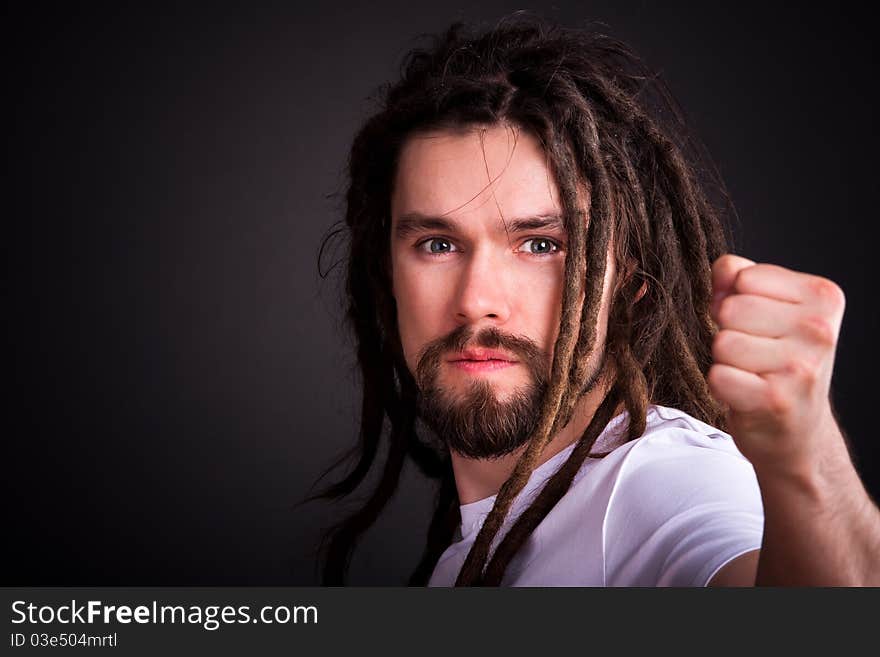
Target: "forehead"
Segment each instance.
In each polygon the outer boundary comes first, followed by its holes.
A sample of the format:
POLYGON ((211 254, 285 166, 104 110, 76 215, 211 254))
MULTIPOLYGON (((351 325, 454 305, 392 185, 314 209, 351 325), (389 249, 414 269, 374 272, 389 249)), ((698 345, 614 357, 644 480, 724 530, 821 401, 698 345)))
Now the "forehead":
POLYGON ((527 131, 508 125, 474 127, 462 130, 437 130, 413 135, 403 145, 398 164, 392 198, 392 218, 409 213, 466 218, 487 215, 517 216, 529 214, 550 214, 559 211, 558 191, 544 151, 536 138, 527 131))

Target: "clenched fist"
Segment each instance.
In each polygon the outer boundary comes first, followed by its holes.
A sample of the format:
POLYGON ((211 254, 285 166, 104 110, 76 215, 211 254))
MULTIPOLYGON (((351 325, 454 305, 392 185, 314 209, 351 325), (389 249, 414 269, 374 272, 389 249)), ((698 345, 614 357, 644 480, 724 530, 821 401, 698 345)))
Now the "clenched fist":
POLYGON ((767 264, 758 264, 738 256, 724 255, 713 263, 713 293, 712 316, 720 328, 713 342, 713 364, 708 374, 708 385, 717 400, 728 406, 728 429, 741 451, 757 468, 801 476, 813 474, 829 453, 839 454, 843 442, 832 413, 829 392, 837 340, 845 305, 843 291, 830 280, 767 264))

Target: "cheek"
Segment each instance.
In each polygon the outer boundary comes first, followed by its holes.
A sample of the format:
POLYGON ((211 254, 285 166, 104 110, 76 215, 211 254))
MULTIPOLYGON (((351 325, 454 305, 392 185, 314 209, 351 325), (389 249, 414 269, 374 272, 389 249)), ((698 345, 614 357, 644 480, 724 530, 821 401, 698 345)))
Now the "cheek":
POLYGON ((423 276, 399 266, 393 278, 394 292, 396 301, 398 330, 406 361, 411 370, 415 369, 416 360, 420 351, 424 345, 437 337, 442 330, 442 310, 445 304, 443 296, 445 287, 428 280, 423 276))
POLYGON ((530 277, 521 279, 520 289, 522 293, 519 302, 522 316, 529 318, 528 324, 535 333, 531 336, 551 357, 559 330, 562 308, 563 286, 563 275, 564 265, 560 263, 554 267, 549 266, 537 275, 533 271, 530 277))

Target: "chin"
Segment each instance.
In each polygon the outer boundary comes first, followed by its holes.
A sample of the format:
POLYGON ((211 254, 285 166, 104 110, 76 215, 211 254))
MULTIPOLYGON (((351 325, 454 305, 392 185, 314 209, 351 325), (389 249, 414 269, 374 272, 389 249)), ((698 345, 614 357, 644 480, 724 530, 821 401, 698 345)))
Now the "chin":
POLYGON ((461 400, 476 393, 480 388, 487 387, 491 391, 496 402, 503 403, 509 400, 516 392, 525 388, 528 382, 524 381, 512 381, 508 380, 502 381, 495 377, 477 376, 464 380, 460 377, 451 377, 440 381, 441 387, 457 399, 461 400))

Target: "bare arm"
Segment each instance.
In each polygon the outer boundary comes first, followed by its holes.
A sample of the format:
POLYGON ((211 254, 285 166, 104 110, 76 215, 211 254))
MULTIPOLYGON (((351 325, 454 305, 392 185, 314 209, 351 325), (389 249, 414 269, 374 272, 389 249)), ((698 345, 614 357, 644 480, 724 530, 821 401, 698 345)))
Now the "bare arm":
POLYGON ((713 313, 720 329, 713 346, 714 364, 708 375, 713 395, 729 407, 729 429, 741 451, 754 465, 764 503, 765 523, 762 549, 733 560, 716 574, 711 585, 814 585, 827 586, 880 585, 880 511, 868 495, 850 459, 843 436, 833 416, 828 396, 835 348, 844 306, 843 292, 829 280, 769 265, 758 265, 738 256, 722 256, 713 267, 715 294, 713 313))
POLYGON ((758 566, 756 584, 764 585, 880 586, 880 511, 868 495, 854 468, 846 451, 843 437, 834 425, 827 430, 826 439, 831 447, 827 455, 812 472, 792 472, 762 471, 756 468, 765 508, 765 527, 762 553, 758 566))

